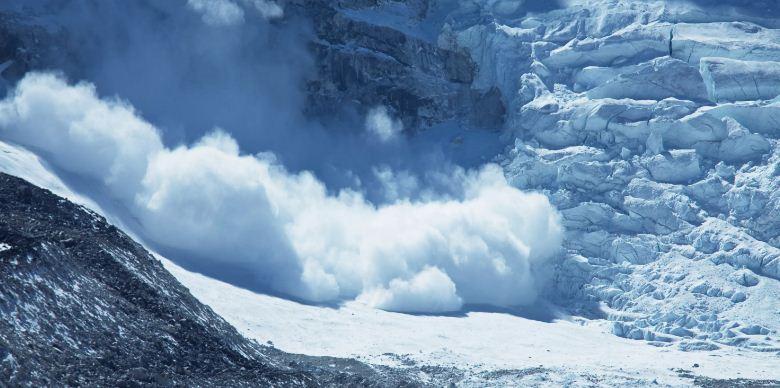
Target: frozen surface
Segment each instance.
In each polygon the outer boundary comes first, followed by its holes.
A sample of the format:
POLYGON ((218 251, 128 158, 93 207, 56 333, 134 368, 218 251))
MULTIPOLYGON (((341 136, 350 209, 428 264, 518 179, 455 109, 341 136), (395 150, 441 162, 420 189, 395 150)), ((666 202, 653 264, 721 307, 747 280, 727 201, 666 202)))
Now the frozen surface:
POLYGON ((90 199, 82 195, 76 193, 61 180, 57 175, 43 160, 33 153, 22 147, 6 142, 0 141, 0 171, 14 176, 20 177, 37 186, 48 189, 57 195, 68 199, 73 202, 104 214, 96 203, 90 199))
POLYGON ((777 71, 780 62, 775 8, 724 2, 718 6, 702 2, 626 2, 596 0, 566 2, 567 7, 514 20, 500 19, 451 32, 477 63, 482 87, 499 87, 508 101, 506 128, 507 151, 499 157, 511 182, 518 187, 545 192, 562 213, 567 233, 564 253, 548 295, 559 303, 590 317, 612 320, 614 335, 687 351, 734 347, 777 354, 780 325, 780 285, 778 273, 780 238, 780 164, 777 71))
POLYGON ((752 61, 744 61, 725 58, 702 58, 700 62, 701 71, 707 90, 709 99, 715 102, 743 101, 772 99, 780 95, 780 62, 752 61))
POLYGON ((342 11, 348 17, 394 29, 435 43, 442 49, 467 53, 475 65, 472 89, 498 91, 506 111, 502 135, 507 150, 496 156, 513 186, 546 194, 561 212, 566 230, 565 245, 546 296, 569 312, 612 322, 610 332, 620 337, 645 341, 657 346, 691 352, 707 349, 742 349, 777 355, 780 324, 780 172, 780 107, 778 80, 780 62, 780 9, 774 3, 733 1, 662 1, 570 0, 532 13, 510 2, 492 1, 460 2, 388 1, 344 3, 342 11))
POLYGON ((549 381, 539 384, 552 386, 564 382, 590 385, 594 379, 604 385, 632 383, 639 386, 655 381, 664 385, 686 385, 692 382, 678 375, 678 369, 693 370, 695 374, 716 378, 780 379, 776 356, 770 353, 746 352, 733 348, 687 353, 674 348, 653 347, 611 335, 611 325, 605 320, 585 320, 579 318, 549 321, 531 319, 500 312, 471 312, 458 316, 407 315, 376 310, 354 302, 338 307, 311 306, 269 296, 257 294, 184 270, 163 258, 165 265, 197 298, 211 307, 247 336, 289 352, 316 355, 352 357, 372 363, 400 366, 420 364, 463 368, 474 374, 485 371, 545 367, 555 371, 549 381))

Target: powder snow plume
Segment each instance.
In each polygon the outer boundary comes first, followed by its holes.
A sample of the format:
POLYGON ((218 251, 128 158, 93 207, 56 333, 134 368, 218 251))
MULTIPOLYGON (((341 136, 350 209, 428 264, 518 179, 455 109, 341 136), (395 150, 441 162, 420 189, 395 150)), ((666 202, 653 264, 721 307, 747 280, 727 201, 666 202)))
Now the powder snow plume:
POLYGON ((461 194, 413 200, 399 199, 379 207, 351 188, 332 193, 310 172, 290 173, 270 154, 244 155, 231 135, 218 129, 191 145, 165 146, 156 127, 139 116, 131 105, 119 99, 100 99, 94 86, 88 83, 70 84, 59 76, 46 73, 28 74, 0 105, 0 137, 38 151, 61 170, 100 182, 115 200, 121 201, 143 228, 143 234, 153 244, 172 248, 220 265, 239 264, 252 269, 259 284, 271 290, 313 302, 357 299, 382 309, 407 312, 452 312, 469 303, 509 306, 533 303, 540 289, 546 261, 558 252, 563 232, 557 212, 543 195, 522 192, 508 185, 499 166, 488 164, 477 170, 456 174, 452 183, 458 185, 461 194))

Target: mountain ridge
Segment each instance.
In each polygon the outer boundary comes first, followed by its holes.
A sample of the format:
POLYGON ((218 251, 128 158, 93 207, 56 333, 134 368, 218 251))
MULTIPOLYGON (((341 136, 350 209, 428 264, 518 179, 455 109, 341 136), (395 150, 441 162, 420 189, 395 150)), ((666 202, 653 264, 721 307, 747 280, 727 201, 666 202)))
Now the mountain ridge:
POLYGON ((10 175, 0 172, 0 277, 0 309, 4 317, 0 322, 0 379, 11 386, 135 386, 199 386, 213 384, 219 386, 334 386, 346 384, 361 386, 379 386, 418 385, 404 373, 387 368, 376 369, 355 361, 332 358, 322 359, 287 354, 246 339, 207 306, 198 301, 145 249, 96 213, 10 175))

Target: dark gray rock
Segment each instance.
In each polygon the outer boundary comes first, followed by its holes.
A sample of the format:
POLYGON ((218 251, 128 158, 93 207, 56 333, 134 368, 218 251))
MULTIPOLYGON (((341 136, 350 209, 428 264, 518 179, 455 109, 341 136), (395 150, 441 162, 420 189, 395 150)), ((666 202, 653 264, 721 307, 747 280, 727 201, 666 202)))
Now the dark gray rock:
POLYGON ((0 173, 0 240, 11 247, 0 253, 0 347, 4 356, 0 369, 0 380, 16 385, 46 386, 55 385, 115 386, 119 384, 134 385, 235 385, 248 384, 315 385, 312 375, 281 367, 263 359, 259 346, 243 338, 227 323, 199 302, 164 269, 161 263, 126 235, 97 215, 17 178, 0 173))
MULTIPOLYGON (((377 6, 377 1, 332 2, 319 0, 299 0, 290 4, 289 13, 311 21, 315 36, 310 45, 316 64, 317 73, 307 83, 309 115, 331 114, 334 106, 354 105, 358 111, 367 110, 377 105, 385 105, 404 121, 405 127, 414 129, 423 128, 450 120, 467 121, 478 127, 499 128, 504 122, 505 103, 497 90, 477 90, 471 87, 478 67, 465 50, 440 48, 436 44, 395 29, 351 18, 344 8, 363 8, 377 6), (481 109, 489 103, 489 110, 481 109), (484 100, 486 104, 474 104, 484 100)), ((411 1, 423 18, 429 7, 426 1, 411 1)))
POLYGON ((353 360, 317 358, 286 354, 246 339, 208 307, 200 303, 145 249, 97 214, 12 176, 0 173, 0 280, 0 386, 213 386, 418 386, 405 373, 387 368, 369 366, 353 360))

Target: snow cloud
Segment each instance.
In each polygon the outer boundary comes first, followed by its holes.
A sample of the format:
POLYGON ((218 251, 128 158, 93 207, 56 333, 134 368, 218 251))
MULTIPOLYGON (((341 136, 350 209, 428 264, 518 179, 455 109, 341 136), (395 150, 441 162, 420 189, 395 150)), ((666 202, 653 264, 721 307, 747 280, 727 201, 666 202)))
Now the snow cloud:
POLYGON ((365 124, 367 132, 381 142, 386 142, 394 140, 400 135, 403 130, 403 123, 399 120, 393 119, 388 112, 386 107, 381 106, 371 109, 368 113, 365 124))
POLYGON ((391 280, 388 287, 379 287, 363 292, 357 299, 368 305, 386 310, 394 311, 436 313, 456 311, 462 307, 462 300, 457 294, 456 286, 446 273, 436 267, 427 267, 409 280, 395 279, 391 280))
POLYGON ((29 76, 20 82, 18 90, 10 99, 0 103, 0 126, 7 128, 2 135, 22 145, 32 146, 42 151, 57 165, 63 168, 101 181, 122 199, 132 199, 146 172, 149 157, 163 149, 159 134, 152 125, 138 118, 132 106, 120 100, 101 100, 97 98, 95 88, 90 84, 82 83, 72 86, 52 75, 38 74, 29 76))
MULTIPOLYGON (((310 172, 291 173, 276 161, 272 154, 244 155, 233 137, 218 129, 193 144, 170 148, 164 146, 157 129, 145 120, 127 103, 117 99, 101 99, 93 86, 83 83, 71 85, 56 75, 35 73, 27 75, 0 105, 0 137, 39 151, 60 169, 99 181, 117 199, 123 202, 143 230, 141 234, 155 245, 172 248, 220 265, 239 264, 254 271, 258 283, 267 289, 314 302, 356 299, 382 309, 410 312, 446 312, 460 309, 464 303, 483 303, 504 306, 528 304, 536 299, 545 262, 559 250, 562 234, 557 212, 543 195, 522 192, 508 185, 499 166, 492 165, 452 175, 450 184, 459 187, 456 195, 411 200, 396 192, 392 202, 379 206, 368 201, 362 192, 346 189, 330 194, 323 183, 310 172)), ((377 170, 391 186, 393 172, 377 170)), ((417 184, 406 178, 395 187, 413 186, 417 184)))
POLYGON ((243 23, 244 19, 244 13, 243 9, 233 2, 229 0, 188 0, 187 5, 193 10, 201 14, 204 22, 213 26, 229 26, 243 23))
POLYGON ((254 7, 264 18, 268 19, 279 18, 283 16, 283 9, 276 3, 271 1, 263 0, 244 0, 244 4, 245 3, 254 7))
POLYGON ((279 5, 273 2, 264 0, 242 0, 238 1, 228 0, 187 0, 187 4, 189 8, 201 14, 204 22, 209 25, 218 27, 239 25, 243 23, 245 14, 244 7, 249 8, 257 12, 263 17, 267 19, 278 18, 283 16, 283 10, 279 5))

